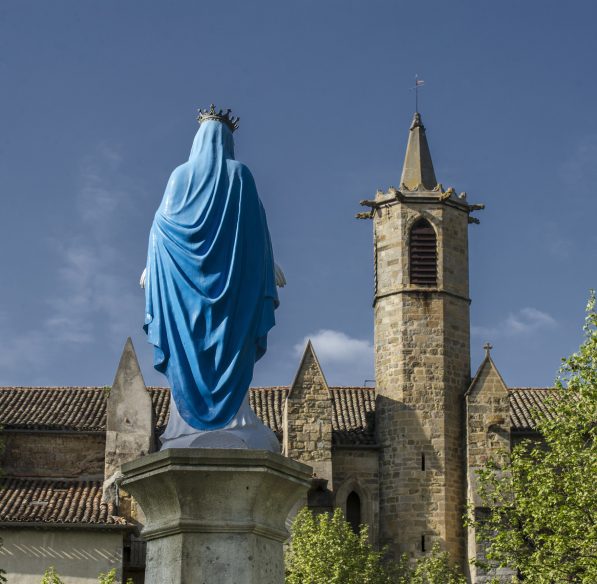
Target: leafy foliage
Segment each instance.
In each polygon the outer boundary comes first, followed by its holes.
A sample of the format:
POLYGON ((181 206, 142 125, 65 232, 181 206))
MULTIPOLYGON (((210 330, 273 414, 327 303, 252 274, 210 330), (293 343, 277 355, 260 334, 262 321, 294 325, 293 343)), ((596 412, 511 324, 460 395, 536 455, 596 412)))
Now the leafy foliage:
POLYGON ((113 569, 106 573, 100 573, 98 577, 98 584, 118 584, 116 578, 116 569, 113 569))
POLYGON ((332 516, 325 514, 315 516, 305 507, 297 516, 293 524, 291 544, 286 557, 287 567, 286 584, 466 584, 466 580, 457 569, 450 565, 448 554, 440 551, 438 546, 434 546, 431 554, 421 559, 414 566, 410 566, 405 555, 399 562, 383 561, 384 551, 375 551, 368 541, 367 527, 363 525, 359 534, 355 534, 340 510, 336 509, 332 516))
MULTIPOLYGON (((41 584, 64 584, 63 580, 60 577, 53 566, 50 566, 45 572, 42 579, 41 584)), ((98 577, 98 584, 119 584, 116 578, 116 569, 114 568, 106 573, 100 573, 98 577)), ((133 584, 132 579, 128 578, 126 584, 133 584)), ((0 584, 7 581, 0 580, 0 584)))
POLYGON ((419 560, 412 570, 408 567, 404 558, 400 570, 404 570, 404 574, 400 575, 395 584, 466 584, 466 579, 457 568, 451 565, 448 553, 441 551, 437 543, 433 548, 431 554, 419 560))
MULTIPOLYGON (((116 578, 116 569, 114 568, 109 571, 110 572, 104 573, 100 573, 98 577, 98 584, 119 584, 116 578)), ((128 578, 125 584, 133 584, 132 578, 128 578)))
POLYGON ((504 453, 502 460, 494 460, 480 472, 480 494, 488 511, 487 518, 469 518, 477 530, 479 542, 487 542, 487 559, 494 564, 518 570, 522 577, 535 584, 548 584, 563 582, 586 584, 597 582, 597 316, 595 310, 595 296, 592 292, 588 305, 584 329, 585 339, 578 351, 563 361, 553 398, 554 409, 559 413, 554 420, 539 414, 538 428, 543 438, 542 442, 525 441, 513 448, 509 457, 504 453))
POLYGON ((286 584, 391 584, 390 574, 381 561, 383 554, 374 550, 368 541, 366 526, 361 528, 360 534, 355 534, 338 508, 332 516, 327 514, 313 515, 307 508, 303 508, 298 514, 293 523, 291 544, 287 553, 286 562, 287 571, 286 584))
POLYGON ((61 579, 53 566, 48 567, 42 577, 41 584, 65 584, 61 579))

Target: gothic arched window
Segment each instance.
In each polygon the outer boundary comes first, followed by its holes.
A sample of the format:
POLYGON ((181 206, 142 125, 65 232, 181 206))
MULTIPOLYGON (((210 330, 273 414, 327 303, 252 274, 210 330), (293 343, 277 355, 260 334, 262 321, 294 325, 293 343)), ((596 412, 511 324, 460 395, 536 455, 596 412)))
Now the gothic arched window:
POLYGON ((437 285, 437 244, 435 231, 430 223, 425 219, 422 218, 415 222, 410 231, 409 248, 410 284, 433 287, 437 285))
POLYGON ((348 496, 346 500, 346 519, 355 533, 359 533, 359 529, 362 522, 361 517, 361 501, 359 495, 353 490, 348 496))

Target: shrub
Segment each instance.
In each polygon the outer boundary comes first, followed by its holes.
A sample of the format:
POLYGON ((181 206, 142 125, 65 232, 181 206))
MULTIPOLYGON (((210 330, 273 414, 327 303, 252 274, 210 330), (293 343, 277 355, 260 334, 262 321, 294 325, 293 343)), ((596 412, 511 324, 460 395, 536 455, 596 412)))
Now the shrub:
POLYGON ((41 584, 65 584, 61 579, 53 566, 48 567, 46 570, 41 580, 41 584))

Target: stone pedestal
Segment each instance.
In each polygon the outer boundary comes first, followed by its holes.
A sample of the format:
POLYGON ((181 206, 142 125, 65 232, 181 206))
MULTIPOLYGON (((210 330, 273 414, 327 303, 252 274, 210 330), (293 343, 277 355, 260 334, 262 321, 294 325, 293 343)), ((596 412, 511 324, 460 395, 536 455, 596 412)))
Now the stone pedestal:
POLYGON ((123 465, 122 470, 124 477, 121 486, 135 498, 147 518, 141 535, 147 540, 146 584, 284 584, 283 543, 288 536, 285 526, 286 517, 297 500, 304 496, 310 486, 311 468, 277 454, 264 451, 232 449, 170 449, 154 453, 123 465))

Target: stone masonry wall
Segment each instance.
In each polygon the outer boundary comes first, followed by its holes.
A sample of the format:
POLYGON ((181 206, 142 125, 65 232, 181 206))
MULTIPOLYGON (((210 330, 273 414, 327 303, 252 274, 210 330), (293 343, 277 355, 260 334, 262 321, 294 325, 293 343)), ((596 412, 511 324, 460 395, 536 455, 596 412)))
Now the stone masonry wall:
POLYGON ((333 465, 335 505, 346 512, 346 499, 353 490, 359 495, 361 502, 361 521, 369 525, 369 539, 375 546, 378 542, 379 524, 379 451, 372 449, 355 449, 343 448, 333 450, 333 465))
POLYGON ((15 432, 5 431, 2 435, 4 446, 1 467, 4 475, 19 477, 48 477, 71 478, 88 477, 103 478, 104 456, 105 433, 88 434, 71 432, 62 434, 55 432, 50 433, 38 432, 15 432))
POLYGON ((283 448, 284 455, 313 467, 315 475, 328 481, 328 488, 333 489, 332 458, 332 397, 310 341, 306 348, 297 374, 289 392, 284 409, 283 448))
POLYGON ((461 411, 464 393, 470 381, 467 214, 446 204, 428 202, 400 203, 378 211, 374 219, 376 255, 375 348, 377 400, 377 432, 380 445, 380 544, 389 544, 395 555, 406 552, 413 556, 419 556, 437 541, 459 562, 464 562, 464 536, 461 519, 464 507, 464 472, 461 411), (408 245, 410 227, 422 215, 436 228, 438 251, 438 287, 431 289, 411 286, 409 282, 408 245))
MULTIPOLYGON (((476 471, 485 465, 490 458, 499 459, 503 452, 508 452, 510 448, 510 434, 511 428, 509 398, 507 388, 488 354, 481 366, 466 396, 467 499, 477 509, 476 513, 482 513, 482 503, 477 494, 477 476, 476 471)), ((468 559, 484 559, 484 547, 476 542, 474 529, 469 528, 467 534, 467 549, 468 559)), ((490 583, 491 577, 468 563, 470 581, 476 584, 490 583)), ((506 577, 514 575, 511 571, 501 570, 499 575, 506 577)))

